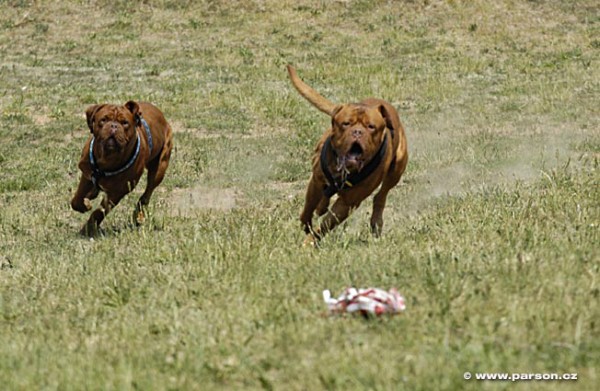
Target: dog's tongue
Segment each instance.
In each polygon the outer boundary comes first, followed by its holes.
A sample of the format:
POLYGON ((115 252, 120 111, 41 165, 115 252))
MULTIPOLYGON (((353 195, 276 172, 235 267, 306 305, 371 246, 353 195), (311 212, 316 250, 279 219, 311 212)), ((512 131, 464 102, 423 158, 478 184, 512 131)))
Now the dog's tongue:
POLYGON ((346 161, 355 162, 357 162, 360 155, 361 154, 355 153, 349 153, 346 157, 346 161))
POLYGON ((348 154, 338 159, 336 168, 338 172, 344 172, 349 173, 350 171, 348 166, 353 166, 358 170, 362 169, 363 161, 359 160, 360 154, 348 154))
POLYGON ((346 169, 346 157, 344 156, 340 157, 338 157, 337 160, 336 170, 339 172, 346 169))
POLYGON ((346 161, 356 163, 360 162, 359 161, 360 156, 362 156, 363 149, 362 148, 358 143, 354 143, 348 152, 345 157, 346 161))

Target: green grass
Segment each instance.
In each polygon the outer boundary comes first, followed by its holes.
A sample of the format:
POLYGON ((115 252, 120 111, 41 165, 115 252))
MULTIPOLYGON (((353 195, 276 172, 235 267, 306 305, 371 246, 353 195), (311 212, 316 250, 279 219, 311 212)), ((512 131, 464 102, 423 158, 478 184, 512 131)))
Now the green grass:
POLYGON ((300 1, 153 1, 0 2, 0 347, 0 385, 7 390, 316 389, 428 390, 445 389, 596 389, 600 359, 599 261, 600 57, 600 7, 593 1, 300 1), (309 156, 330 120, 297 95, 286 76, 286 63, 293 63, 306 81, 335 102, 355 101, 368 96, 384 97, 397 107, 407 130, 410 158, 405 178, 390 195, 382 238, 372 238, 368 231, 369 201, 315 251, 302 248, 303 234, 298 220, 310 171, 309 156), (142 228, 134 228, 129 219, 141 187, 123 201, 104 221, 104 235, 91 241, 76 234, 86 218, 70 209, 69 202, 79 177, 77 163, 88 132, 83 113, 88 105, 102 102, 123 103, 133 98, 157 103, 175 129, 175 149, 166 179, 151 200, 151 216, 142 228), (391 318, 326 317, 320 291, 330 289, 337 296, 346 286, 396 288, 407 298, 407 312, 391 318), (464 372, 578 373, 579 381, 482 382, 462 379, 464 372))

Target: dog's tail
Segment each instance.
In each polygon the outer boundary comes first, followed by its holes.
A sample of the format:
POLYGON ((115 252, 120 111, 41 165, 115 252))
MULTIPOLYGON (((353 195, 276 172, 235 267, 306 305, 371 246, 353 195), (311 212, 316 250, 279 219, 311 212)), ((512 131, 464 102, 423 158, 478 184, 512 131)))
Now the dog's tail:
POLYGON ((289 74, 290 79, 297 90, 301 95, 317 108, 321 111, 331 116, 333 112, 337 105, 330 101, 321 95, 311 87, 301 80, 298 76, 295 69, 291 65, 287 65, 287 69, 289 74))

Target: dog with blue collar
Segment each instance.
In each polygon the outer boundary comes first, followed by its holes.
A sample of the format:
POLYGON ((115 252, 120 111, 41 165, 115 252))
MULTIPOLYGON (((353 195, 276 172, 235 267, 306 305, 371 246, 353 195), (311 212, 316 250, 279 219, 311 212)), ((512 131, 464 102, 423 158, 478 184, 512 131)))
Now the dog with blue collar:
POLYGON ((92 212, 91 216, 81 230, 82 234, 91 237, 97 235, 100 224, 108 213, 120 202, 122 198, 133 190, 143 175, 144 169, 148 171, 146 189, 138 201, 134 213, 134 223, 141 224, 145 218, 145 209, 155 188, 161 183, 168 167, 173 144, 172 129, 159 109, 150 103, 129 101, 123 105, 103 104, 92 105, 86 111, 86 118, 91 134, 83 149, 79 164, 82 175, 71 205, 74 210, 84 213, 92 209, 91 201, 103 192, 104 196, 98 208, 92 212))

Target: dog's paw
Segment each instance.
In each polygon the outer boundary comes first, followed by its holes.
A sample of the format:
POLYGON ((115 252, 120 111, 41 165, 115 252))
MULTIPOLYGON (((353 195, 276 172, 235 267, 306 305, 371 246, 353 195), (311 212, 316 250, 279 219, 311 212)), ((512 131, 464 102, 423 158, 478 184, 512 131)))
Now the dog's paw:
POLYGON ((302 247, 307 248, 317 248, 318 246, 318 239, 312 234, 307 234, 307 235, 304 240, 302 247))
POLYGON ((78 200, 74 199, 71 201, 71 205, 72 209, 81 213, 83 213, 87 212, 92 209, 92 205, 90 200, 86 198, 82 199, 84 200, 78 200))
POLYGON ((144 223, 146 219, 145 213, 143 207, 137 207, 134 211, 133 217, 133 221, 136 226, 141 226, 139 225, 145 224, 144 223))
POLYGON ((374 238, 380 238, 382 233, 382 226, 380 225, 371 225, 371 232, 374 238))
POLYGON ((87 222, 81 229, 79 233, 80 233, 80 235, 85 237, 92 238, 98 235, 100 231, 98 225, 94 222, 87 222))

